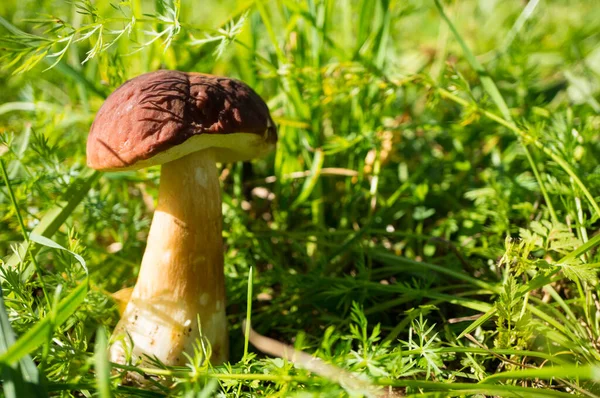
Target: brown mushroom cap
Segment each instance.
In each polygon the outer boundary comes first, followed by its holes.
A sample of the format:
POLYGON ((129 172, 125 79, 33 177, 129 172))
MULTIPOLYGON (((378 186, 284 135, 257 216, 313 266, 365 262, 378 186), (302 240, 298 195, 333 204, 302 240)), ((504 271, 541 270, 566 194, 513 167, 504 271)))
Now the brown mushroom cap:
POLYGON ((136 169, 161 164, 177 159, 193 152, 213 147, 220 162, 247 160, 261 156, 272 150, 277 140, 277 131, 264 101, 250 87, 238 80, 210 75, 166 70, 161 70, 141 75, 126 82, 111 94, 98 112, 90 130, 87 145, 87 165, 97 170, 136 169))

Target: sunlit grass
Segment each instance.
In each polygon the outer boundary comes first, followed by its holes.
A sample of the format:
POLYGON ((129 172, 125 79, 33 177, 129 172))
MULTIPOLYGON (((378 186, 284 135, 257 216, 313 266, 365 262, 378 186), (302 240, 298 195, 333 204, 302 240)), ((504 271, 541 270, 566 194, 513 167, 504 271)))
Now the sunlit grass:
POLYGON ((0 303, 0 362, 5 396, 214 396, 378 396, 391 395, 550 397, 599 395, 600 301, 598 297, 600 157, 600 8, 590 1, 562 2, 309 0, 170 2, 73 2, 23 0, 0 3, 1 47, 0 96, 0 246, 3 299, 0 303), (280 131, 276 153, 253 163, 221 165, 228 308, 231 342, 230 364, 212 367, 199 351, 187 367, 176 368, 110 364, 105 355, 108 336, 120 316, 110 294, 135 283, 157 194, 159 169, 100 174, 85 167, 85 142, 93 117, 107 95, 128 78, 161 68, 221 74, 243 79, 266 99, 280 131), (244 336, 242 321, 249 317, 256 332, 320 358, 324 363, 343 369, 337 376, 258 352, 244 336), (138 372, 147 376, 146 388, 124 384, 125 372, 138 372), (351 373, 362 383, 348 382, 351 373))

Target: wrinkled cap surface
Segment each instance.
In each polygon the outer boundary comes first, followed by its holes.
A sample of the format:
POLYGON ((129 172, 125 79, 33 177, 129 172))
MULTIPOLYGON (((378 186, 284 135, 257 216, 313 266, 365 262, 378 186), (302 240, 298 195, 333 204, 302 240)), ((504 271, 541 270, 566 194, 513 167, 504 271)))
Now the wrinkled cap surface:
POLYGON ((91 127, 87 143, 87 165, 98 170, 136 169, 169 162, 196 151, 213 148, 219 162, 230 162, 250 159, 262 156, 272 150, 277 140, 277 131, 264 101, 246 83, 233 79, 203 74, 164 70, 160 70, 139 76, 126 82, 110 95, 99 110, 91 127))

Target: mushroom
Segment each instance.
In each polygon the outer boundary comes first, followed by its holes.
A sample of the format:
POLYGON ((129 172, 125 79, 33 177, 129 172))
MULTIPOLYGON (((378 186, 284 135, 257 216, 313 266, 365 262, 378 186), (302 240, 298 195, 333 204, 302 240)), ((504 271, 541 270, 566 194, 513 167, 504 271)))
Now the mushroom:
POLYGON ((162 164, 157 206, 153 218, 138 278, 126 308, 114 331, 109 357, 112 362, 124 363, 129 354, 149 365, 147 357, 155 357, 167 365, 185 365, 186 354, 193 355, 195 342, 202 336, 211 343, 213 363, 222 363, 228 359, 228 341, 223 261, 221 192, 216 164, 245 160, 265 155, 275 147, 278 133, 264 101, 245 83, 233 79, 203 74, 163 70, 140 75, 125 83, 110 95, 99 110, 91 127, 87 144, 87 164, 92 168, 105 171, 132 170, 162 164))

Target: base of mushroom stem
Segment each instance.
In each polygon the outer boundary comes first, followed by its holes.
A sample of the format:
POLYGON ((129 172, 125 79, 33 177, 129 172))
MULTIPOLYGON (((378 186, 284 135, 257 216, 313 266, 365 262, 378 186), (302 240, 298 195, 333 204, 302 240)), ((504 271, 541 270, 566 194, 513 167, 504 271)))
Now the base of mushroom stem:
POLYGON ((129 303, 114 331, 111 338, 112 344, 109 349, 109 360, 116 363, 124 364, 128 363, 136 365, 141 358, 141 366, 153 366, 152 358, 157 358, 164 364, 168 366, 184 366, 190 361, 184 353, 194 358, 198 349, 202 354, 203 348, 198 345, 203 343, 212 365, 223 364, 228 358, 228 339, 226 315, 224 305, 211 312, 205 310, 193 311, 185 310, 162 300, 156 300, 152 303, 146 300, 132 299, 129 303), (197 313, 201 321, 199 326, 197 313))

